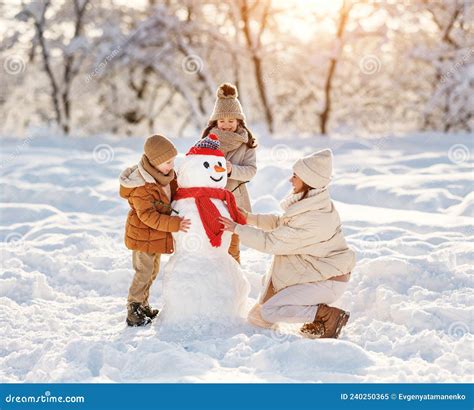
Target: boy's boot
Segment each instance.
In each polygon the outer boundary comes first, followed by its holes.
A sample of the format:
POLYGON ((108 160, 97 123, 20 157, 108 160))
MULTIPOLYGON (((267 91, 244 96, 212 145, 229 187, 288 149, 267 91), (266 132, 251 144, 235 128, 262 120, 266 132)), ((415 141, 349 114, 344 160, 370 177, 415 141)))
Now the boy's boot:
POLYGON ((146 325, 151 322, 151 318, 147 317, 142 308, 141 304, 137 302, 133 302, 128 304, 128 313, 126 321, 129 326, 142 326, 146 325))
POLYGON ((157 309, 151 308, 151 306, 147 304, 146 305, 142 305, 141 308, 143 312, 148 318, 153 319, 159 314, 159 310, 157 309))

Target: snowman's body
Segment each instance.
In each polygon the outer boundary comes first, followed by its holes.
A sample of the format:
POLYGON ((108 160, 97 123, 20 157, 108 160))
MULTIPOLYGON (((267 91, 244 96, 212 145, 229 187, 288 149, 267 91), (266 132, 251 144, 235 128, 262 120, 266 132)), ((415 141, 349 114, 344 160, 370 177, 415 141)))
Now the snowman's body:
MULTIPOLYGON (((176 323, 185 322, 206 322, 223 321, 244 316, 249 289, 249 284, 243 276, 239 265, 228 253, 231 237, 231 232, 223 232, 221 245, 217 247, 212 246, 207 236, 194 198, 184 198, 173 202, 172 206, 181 216, 191 220, 191 227, 187 233, 180 232, 173 234, 175 241, 175 252, 171 257, 166 267, 163 288, 164 303, 163 321, 176 323)), ((226 184, 225 159, 221 157, 201 155, 193 155, 186 158, 178 171, 178 187, 183 188, 205 187, 212 188, 224 188, 226 184)), ((223 217, 230 217, 226 204, 218 199, 211 199, 223 217)))

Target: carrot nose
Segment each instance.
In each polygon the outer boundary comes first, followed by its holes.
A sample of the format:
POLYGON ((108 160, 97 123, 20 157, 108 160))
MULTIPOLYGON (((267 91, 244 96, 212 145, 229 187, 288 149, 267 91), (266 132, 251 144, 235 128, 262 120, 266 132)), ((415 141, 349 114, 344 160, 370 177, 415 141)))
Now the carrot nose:
POLYGON ((217 172, 225 172, 226 170, 227 169, 220 166, 216 165, 215 164, 214 169, 217 172))

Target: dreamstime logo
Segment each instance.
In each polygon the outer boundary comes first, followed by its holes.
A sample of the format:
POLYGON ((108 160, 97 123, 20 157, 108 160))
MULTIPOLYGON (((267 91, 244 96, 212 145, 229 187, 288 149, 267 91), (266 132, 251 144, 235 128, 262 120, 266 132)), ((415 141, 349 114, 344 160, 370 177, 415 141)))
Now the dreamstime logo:
POLYGON ((93 157, 94 161, 100 164, 104 164, 109 162, 113 160, 114 156, 114 151, 112 147, 110 145, 106 144, 99 144, 94 148, 93 153, 93 157))
POLYGON ((5 245, 7 250, 9 250, 13 252, 23 251, 25 248, 25 241, 23 237, 24 236, 17 232, 13 232, 9 234, 8 234, 3 241, 5 245))
POLYGON ((378 234, 367 234, 362 237, 363 242, 364 240, 364 245, 366 246, 368 245, 373 248, 376 248, 380 246, 382 241, 378 234))
POLYGON ((293 336, 292 331, 293 329, 291 325, 281 323, 271 328, 271 338, 276 341, 279 342, 284 342, 288 340, 293 336))
POLYGON ((3 259, 6 257, 4 253, 5 252, 20 253, 24 253, 26 250, 26 242, 22 234, 18 232, 11 232, 5 237, 1 243, 1 253, 0 257, 3 259))
POLYGON ((5 403, 21 404, 32 403, 85 403, 85 396, 60 396, 52 395, 50 391, 46 391, 42 394, 37 396, 33 395, 25 395, 17 396, 10 394, 5 397, 5 403))
POLYGON ((12 152, 10 156, 2 161, 0 164, 0 169, 1 169, 5 168, 8 164, 21 155, 21 154, 30 144, 33 140, 33 137, 27 137, 26 139, 22 141, 22 143, 16 146, 14 152, 12 152))
POLYGON ((7 56, 5 60, 3 65, 5 72, 11 75, 15 75, 20 74, 24 72, 26 68, 26 65, 24 60, 21 56, 17 55, 9 55, 11 56, 7 56))
POLYGON ((291 159, 291 149, 288 145, 284 144, 276 144, 272 149, 270 155, 271 160, 274 162, 282 163, 287 162, 291 159))
POLYGON ((457 255, 454 253, 447 250, 439 253, 438 254, 438 261, 441 263, 445 264, 450 270, 454 270, 458 265, 457 259, 457 255))
POLYGON ((455 164, 459 165, 463 163, 468 161, 470 158, 470 153, 468 147, 462 144, 456 144, 452 146, 451 146, 448 152, 448 159, 455 164))
POLYGON ((94 78, 103 74, 104 71, 108 64, 109 63, 120 53, 121 47, 122 46, 118 46, 98 64, 94 67, 94 70, 87 75, 86 79, 86 83, 88 83, 94 78))
POLYGON ((184 237, 182 242, 184 250, 191 253, 195 253, 201 251, 203 247, 203 243, 204 239, 199 235, 192 233, 186 233, 184 237))
POLYGON ((348 170, 348 172, 357 174, 362 173, 363 170, 365 169, 363 165, 359 164, 353 164, 348 170))
POLYGON ((455 62, 448 71, 443 74, 441 78, 441 83, 445 82, 450 78, 458 71, 466 65, 466 64, 473 55, 474 57, 474 48, 470 48, 469 51, 462 56, 461 60, 455 62))
POLYGON ((466 334, 470 333, 470 331, 469 327, 466 323, 459 321, 458 321, 451 324, 448 329, 448 335, 454 338, 461 338, 466 334))
POLYGON ((272 80, 278 73, 282 71, 283 67, 283 65, 279 63, 278 63, 272 67, 269 72, 264 75, 263 78, 263 83, 265 83, 265 84, 272 80))
POLYGON ((376 139, 372 141, 371 142, 371 143, 375 148, 380 149, 384 149, 385 145, 389 142, 390 138, 387 136, 383 136, 381 137, 376 139))
POLYGON ((371 54, 364 56, 359 62, 359 67, 361 71, 365 74, 370 75, 376 74, 380 70, 381 66, 381 62, 378 57, 372 54, 371 54))
POLYGON ((203 69, 203 65, 204 65, 202 60, 199 56, 195 55, 189 55, 182 60, 182 68, 185 73, 190 74, 194 74, 199 73, 203 69))
POLYGON ((364 350, 371 350, 372 343, 377 340, 379 339, 379 332, 370 326, 365 329, 363 336, 363 346, 364 350))

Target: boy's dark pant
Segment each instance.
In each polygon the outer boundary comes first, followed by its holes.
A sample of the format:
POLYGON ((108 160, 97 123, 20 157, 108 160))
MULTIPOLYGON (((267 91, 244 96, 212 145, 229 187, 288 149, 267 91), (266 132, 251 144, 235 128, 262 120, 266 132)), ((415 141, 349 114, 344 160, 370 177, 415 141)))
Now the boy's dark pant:
POLYGON ((157 276, 159 271, 161 254, 157 253, 149 253, 138 251, 133 251, 132 256, 132 262, 135 273, 132 283, 129 289, 128 299, 128 303, 137 302, 145 306, 148 305, 149 294, 150 288, 157 276))

